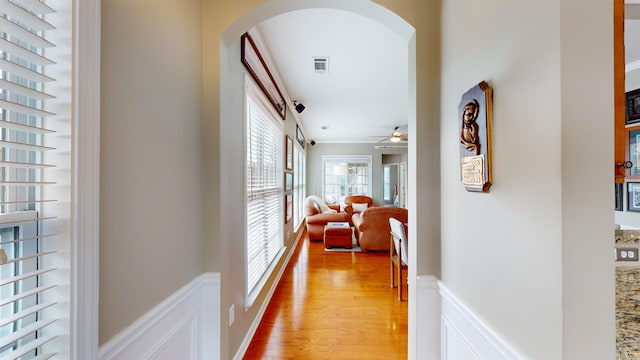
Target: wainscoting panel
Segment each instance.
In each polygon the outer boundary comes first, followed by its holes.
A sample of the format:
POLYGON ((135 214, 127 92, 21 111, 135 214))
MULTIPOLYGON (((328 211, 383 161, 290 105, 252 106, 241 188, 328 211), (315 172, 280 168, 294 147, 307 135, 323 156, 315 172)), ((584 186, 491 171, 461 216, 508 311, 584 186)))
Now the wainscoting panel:
POLYGON ((494 360, 509 359, 526 359, 495 333, 444 286, 442 282, 438 282, 441 296, 441 348, 443 360, 475 360, 490 359, 494 360))
POLYGON ((108 342, 100 347, 99 360, 125 360, 136 359, 145 360, 188 359, 192 360, 209 359, 220 359, 220 315, 220 273, 206 273, 201 275, 170 296, 108 342))

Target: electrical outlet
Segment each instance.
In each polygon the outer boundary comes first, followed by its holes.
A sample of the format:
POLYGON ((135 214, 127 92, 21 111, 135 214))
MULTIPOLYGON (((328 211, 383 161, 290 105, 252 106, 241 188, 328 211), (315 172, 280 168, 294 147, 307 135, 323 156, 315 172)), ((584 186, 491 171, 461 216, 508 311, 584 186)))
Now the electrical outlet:
POLYGON ((616 261, 638 261, 639 257, 638 258, 638 253, 639 249, 637 248, 616 248, 616 261))
POLYGON ((229 327, 231 327, 234 321, 234 317, 235 309, 234 304, 232 304, 229 309, 229 327))

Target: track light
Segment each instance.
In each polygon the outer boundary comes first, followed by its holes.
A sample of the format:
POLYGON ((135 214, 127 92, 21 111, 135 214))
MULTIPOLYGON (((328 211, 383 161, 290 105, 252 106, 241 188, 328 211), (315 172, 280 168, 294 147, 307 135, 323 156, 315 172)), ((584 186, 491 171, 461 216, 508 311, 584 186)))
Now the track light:
POLYGON ((305 109, 306 107, 301 103, 296 100, 294 100, 293 103, 294 106, 296 111, 299 113, 302 113, 305 109))

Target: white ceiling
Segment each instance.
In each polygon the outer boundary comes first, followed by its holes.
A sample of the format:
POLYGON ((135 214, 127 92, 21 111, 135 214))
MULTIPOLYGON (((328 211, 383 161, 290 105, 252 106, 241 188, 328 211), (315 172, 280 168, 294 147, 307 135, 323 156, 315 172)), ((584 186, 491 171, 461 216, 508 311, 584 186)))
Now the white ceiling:
POLYGON ((318 142, 378 142, 390 135, 396 125, 406 134, 408 118, 408 55, 407 44, 384 26, 360 15, 333 9, 306 9, 277 16, 263 22, 257 28, 284 83, 285 88, 291 100, 299 100, 307 108, 298 116, 305 130, 306 139, 318 142), (313 63, 314 57, 329 57, 329 74, 320 74, 315 72, 313 63))
MULTIPOLYGON (((394 127, 398 126, 406 133, 408 110, 408 63, 407 44, 385 27, 360 15, 333 9, 308 9, 287 13, 267 20, 256 26, 282 79, 284 87, 291 100, 298 100, 307 107, 299 116, 308 141, 327 142, 379 142, 392 133, 394 127), (314 57, 329 57, 329 74, 319 74, 314 71, 313 62, 314 57)), ((625 0, 625 61, 628 68, 640 68, 640 0, 625 0)))

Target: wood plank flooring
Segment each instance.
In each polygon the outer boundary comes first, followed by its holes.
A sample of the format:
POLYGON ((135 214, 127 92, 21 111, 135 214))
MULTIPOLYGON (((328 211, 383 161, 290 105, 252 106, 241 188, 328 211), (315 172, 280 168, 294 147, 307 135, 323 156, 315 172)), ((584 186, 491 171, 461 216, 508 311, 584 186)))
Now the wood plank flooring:
POLYGON ((296 249, 257 331, 243 359, 407 359, 407 321, 406 280, 403 291, 404 301, 397 301, 397 288, 390 288, 389 252, 352 253, 348 252, 325 252, 322 242, 310 242, 306 233, 300 240, 296 249))

